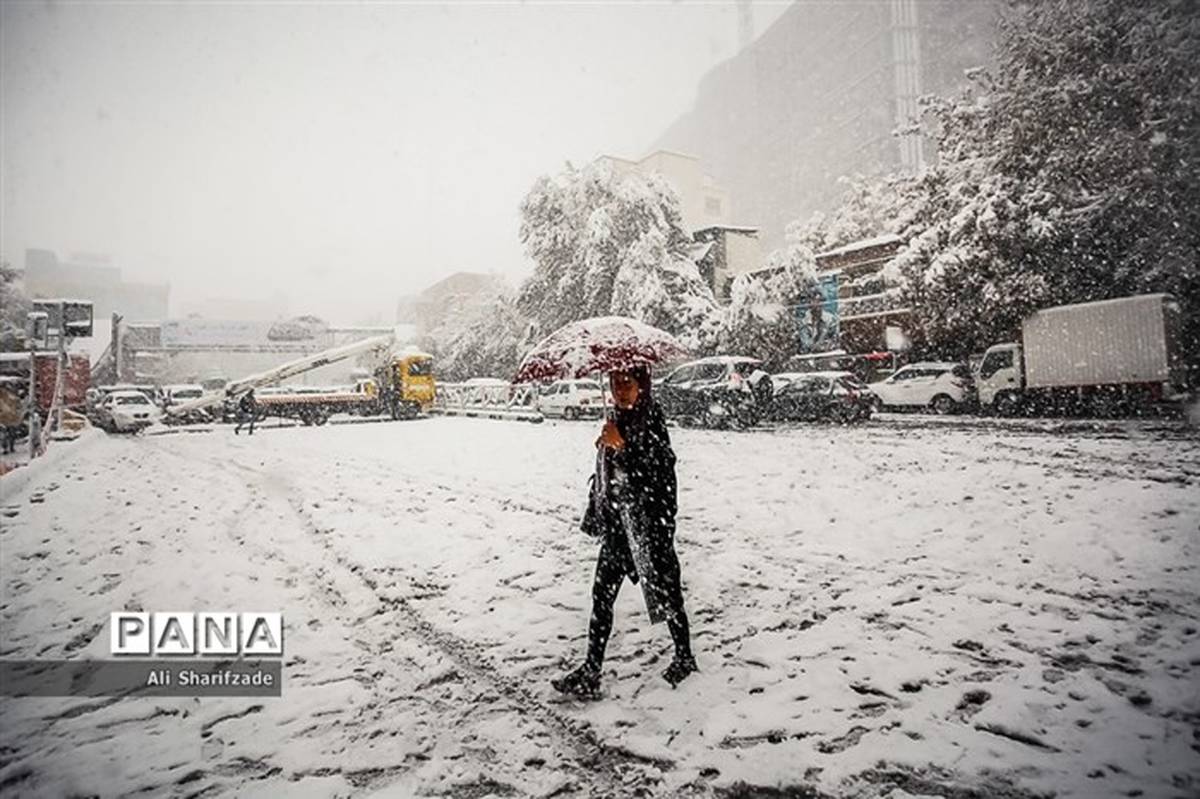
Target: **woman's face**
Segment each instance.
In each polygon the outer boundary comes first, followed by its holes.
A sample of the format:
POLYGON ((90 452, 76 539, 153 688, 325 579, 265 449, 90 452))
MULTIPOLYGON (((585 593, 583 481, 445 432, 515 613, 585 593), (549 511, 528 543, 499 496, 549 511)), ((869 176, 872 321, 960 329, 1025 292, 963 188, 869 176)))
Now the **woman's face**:
POLYGON ((635 377, 625 372, 613 372, 610 376, 610 384, 615 406, 623 410, 631 409, 637 401, 640 390, 639 385, 635 377))

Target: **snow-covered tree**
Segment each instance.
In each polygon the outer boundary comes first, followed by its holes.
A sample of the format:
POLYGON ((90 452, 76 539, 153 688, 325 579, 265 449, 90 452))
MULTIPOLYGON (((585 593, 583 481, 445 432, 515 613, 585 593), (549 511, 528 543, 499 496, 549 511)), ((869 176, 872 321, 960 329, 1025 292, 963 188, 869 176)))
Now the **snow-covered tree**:
POLYGON ((535 322, 538 334, 546 334, 568 322, 592 316, 615 314, 630 316, 677 334, 688 347, 702 351, 719 332, 719 316, 712 292, 689 255, 692 241, 683 227, 678 197, 662 177, 618 173, 605 163, 597 162, 578 169, 569 165, 560 175, 540 177, 522 202, 520 237, 535 265, 534 274, 520 289, 517 307, 535 322))
POLYGON ((989 74, 975 74, 973 89, 957 99, 932 101, 926 115, 939 148, 939 162, 918 182, 925 224, 895 265, 908 280, 910 299, 930 344, 948 355, 963 355, 1012 334, 1022 318, 1037 307, 1155 291, 1173 292, 1185 306, 1185 353, 1200 352, 1200 214, 1200 85, 1194 70, 1200 59, 1200 15, 1188 0, 1132 4, 1118 0, 1051 0, 1009 5, 1002 20, 996 68, 989 74))
POLYGON ((421 345, 434 354, 438 378, 450 381, 462 381, 474 377, 511 377, 528 347, 531 322, 517 308, 514 293, 510 287, 498 282, 496 291, 479 296, 448 314, 435 328, 425 331, 421 339, 421 345))
POLYGON ((9 351, 23 348, 24 344, 26 314, 31 308, 31 303, 22 288, 19 279, 19 273, 7 260, 0 260, 0 351, 9 351))

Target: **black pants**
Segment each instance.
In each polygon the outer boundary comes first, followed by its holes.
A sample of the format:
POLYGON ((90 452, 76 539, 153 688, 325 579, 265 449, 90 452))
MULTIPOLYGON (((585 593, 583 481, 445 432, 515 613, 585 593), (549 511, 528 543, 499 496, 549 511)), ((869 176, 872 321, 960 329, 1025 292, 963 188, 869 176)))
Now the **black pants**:
MULTIPOLYGON (((598 670, 602 665, 613 622, 613 610, 617 596, 632 563, 627 544, 623 539, 623 531, 605 536, 597 562, 592 591, 592 611, 589 629, 587 664, 598 670)), ((677 658, 691 658, 688 622, 684 606, 678 557, 672 543, 668 542, 660 553, 656 564, 661 583, 652 589, 663 592, 665 603, 670 609, 667 622, 677 658)))
POLYGON ((3 452, 7 454, 15 452, 15 443, 19 435, 19 428, 16 426, 5 426, 3 432, 3 452))
POLYGON ((249 425, 249 434, 253 435, 256 418, 256 413, 243 411, 239 415, 239 420, 237 425, 235 428, 235 433, 239 433, 243 426, 247 424, 249 425))

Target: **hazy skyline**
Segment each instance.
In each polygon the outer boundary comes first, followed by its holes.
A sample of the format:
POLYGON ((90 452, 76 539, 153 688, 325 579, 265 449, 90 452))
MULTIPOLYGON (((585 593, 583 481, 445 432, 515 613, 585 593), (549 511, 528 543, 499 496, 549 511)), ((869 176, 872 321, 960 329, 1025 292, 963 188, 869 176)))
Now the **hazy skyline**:
MULTIPOLYGON (((120 5, 6 4, 0 14, 0 71, 2 78, 3 257, 23 267, 25 248, 109 253, 128 279, 171 283, 171 313, 182 314, 209 297, 287 298, 289 314, 316 313, 339 323, 392 314, 398 298, 458 269, 499 272, 515 282, 529 271, 518 238, 518 204, 537 176, 605 153, 637 157, 692 103, 701 76, 738 49, 735 3, 626 4, 242 4, 120 5)), ((754 3, 756 34, 778 18, 787 3, 754 3)))

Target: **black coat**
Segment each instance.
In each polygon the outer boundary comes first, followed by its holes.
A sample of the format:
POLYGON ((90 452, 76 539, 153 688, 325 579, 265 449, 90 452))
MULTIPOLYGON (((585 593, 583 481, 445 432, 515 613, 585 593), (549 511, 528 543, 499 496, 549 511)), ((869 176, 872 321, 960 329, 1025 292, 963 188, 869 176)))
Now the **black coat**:
POLYGON ((626 445, 617 452, 603 446, 597 457, 606 459, 606 473, 611 476, 619 469, 626 475, 626 485, 619 492, 610 482, 593 491, 584 523, 585 531, 603 538, 603 545, 611 550, 621 562, 624 573, 637 583, 638 576, 619 514, 613 510, 615 502, 625 501, 636 505, 636 516, 644 520, 649 552, 655 573, 677 579, 678 562, 674 549, 675 518, 677 511, 677 483, 675 471, 676 458, 672 449, 664 415, 656 402, 648 398, 627 411, 616 410, 615 423, 626 445))

